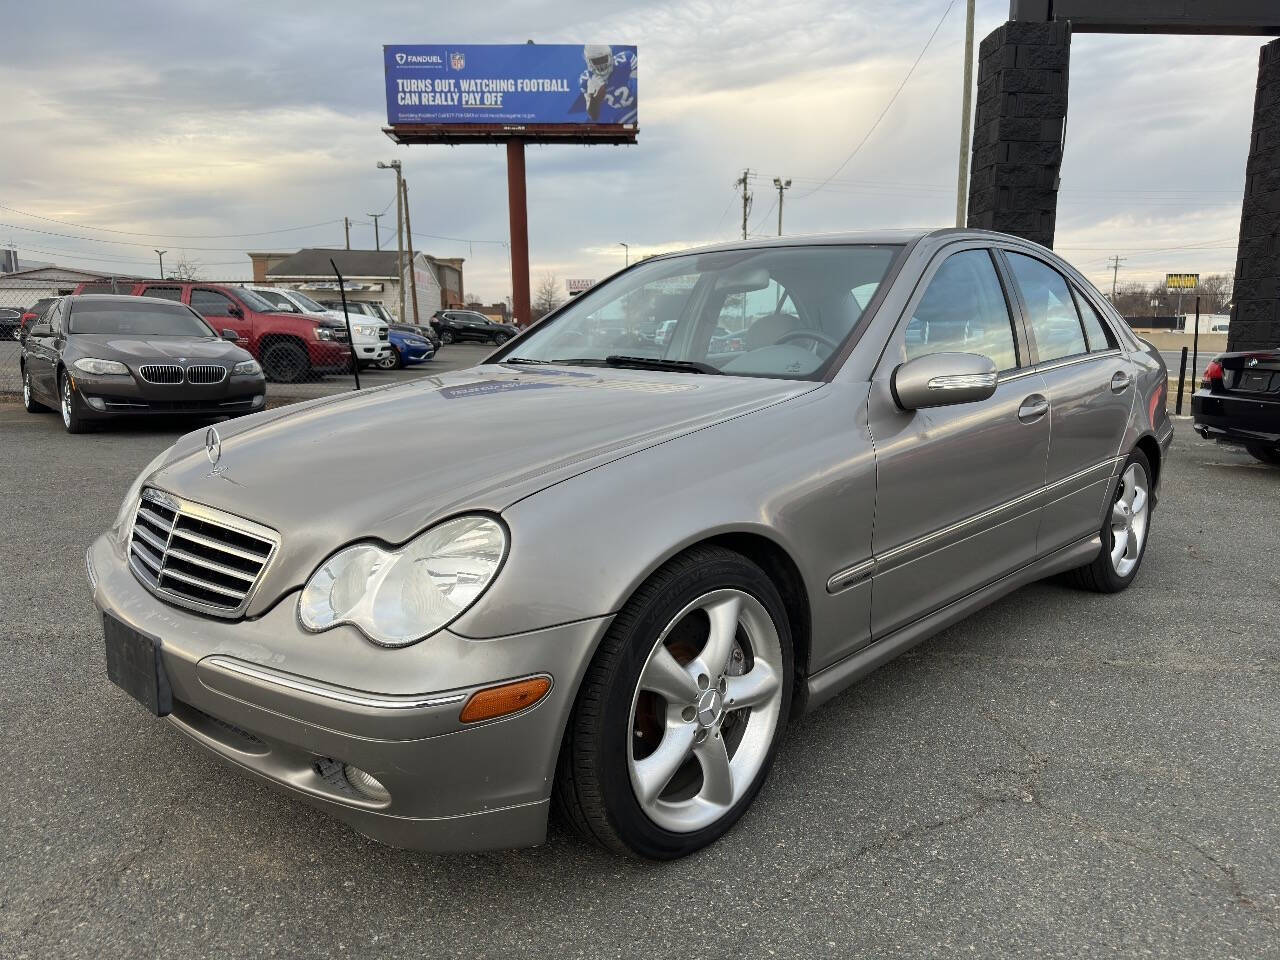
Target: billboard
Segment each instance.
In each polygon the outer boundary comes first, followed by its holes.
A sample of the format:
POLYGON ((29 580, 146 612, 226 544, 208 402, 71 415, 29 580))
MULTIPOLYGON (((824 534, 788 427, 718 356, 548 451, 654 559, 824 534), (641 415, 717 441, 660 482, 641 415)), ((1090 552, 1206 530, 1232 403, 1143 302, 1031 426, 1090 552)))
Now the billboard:
POLYGON ((388 124, 454 126, 472 124, 567 125, 589 127, 593 125, 635 125, 637 121, 637 48, 633 45, 585 44, 518 44, 510 45, 384 45, 385 80, 388 124))
POLYGON ((566 288, 569 296, 575 296, 589 289, 594 286, 596 281, 592 279, 568 279, 566 282, 566 288))
POLYGON ((1194 290, 1198 287, 1199 279, 1199 274, 1191 273, 1166 273, 1166 288, 1168 291, 1189 290, 1194 290))

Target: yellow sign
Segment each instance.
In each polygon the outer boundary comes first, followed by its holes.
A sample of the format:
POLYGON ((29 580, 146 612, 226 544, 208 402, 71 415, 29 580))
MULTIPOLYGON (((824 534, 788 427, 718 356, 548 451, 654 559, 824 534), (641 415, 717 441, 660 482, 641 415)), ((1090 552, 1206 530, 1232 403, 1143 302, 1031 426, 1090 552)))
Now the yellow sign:
POLYGON ((1192 273, 1170 273, 1166 275, 1166 289, 1171 291, 1184 290, 1193 290, 1198 287, 1199 275, 1192 273))

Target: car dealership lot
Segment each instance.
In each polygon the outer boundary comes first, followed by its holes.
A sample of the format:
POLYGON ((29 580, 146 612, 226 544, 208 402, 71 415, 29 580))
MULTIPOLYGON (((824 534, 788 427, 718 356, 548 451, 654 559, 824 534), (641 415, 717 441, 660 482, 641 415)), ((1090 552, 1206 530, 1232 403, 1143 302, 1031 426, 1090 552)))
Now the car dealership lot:
POLYGON ((84 578, 83 549, 110 521, 133 474, 183 429, 166 423, 126 424, 71 438, 53 415, 34 416, 0 403, 0 480, 9 548, 0 559, 4 749, 0 956, 229 955, 420 956, 425 950, 473 955, 686 956, 702 943, 717 955, 1025 955, 1275 956, 1280 922, 1280 813, 1274 798, 1280 778, 1280 683, 1274 514, 1280 471, 1198 439, 1180 423, 1143 571, 1131 591, 1108 598, 1039 583, 947 630, 795 725, 764 792, 740 825, 706 852, 666 865, 633 864, 587 848, 556 826, 544 848, 447 859, 396 851, 362 839, 337 822, 222 766, 140 708, 104 677, 101 636, 84 578))

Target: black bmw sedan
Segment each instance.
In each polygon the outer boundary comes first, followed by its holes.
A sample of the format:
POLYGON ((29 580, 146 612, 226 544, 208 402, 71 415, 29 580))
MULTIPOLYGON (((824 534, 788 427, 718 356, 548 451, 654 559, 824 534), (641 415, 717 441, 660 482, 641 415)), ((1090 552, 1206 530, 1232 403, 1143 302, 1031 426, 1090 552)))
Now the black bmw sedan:
POLYGON ((68 433, 84 432, 94 420, 146 414, 180 414, 198 417, 236 416, 265 408, 265 381, 261 367, 248 352, 234 344, 234 331, 215 332, 200 315, 181 303, 134 296, 80 295, 63 297, 27 332, 20 358, 25 409, 32 413, 59 408, 68 433))

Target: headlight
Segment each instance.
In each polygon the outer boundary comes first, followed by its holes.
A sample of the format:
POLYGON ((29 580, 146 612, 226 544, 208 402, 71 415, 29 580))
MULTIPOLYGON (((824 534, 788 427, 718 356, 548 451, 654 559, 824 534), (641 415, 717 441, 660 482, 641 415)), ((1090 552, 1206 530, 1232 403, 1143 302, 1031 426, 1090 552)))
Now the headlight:
POLYGON ((330 327, 322 325, 317 325, 315 329, 315 339, 323 341, 330 341, 334 339, 334 330, 330 327))
POLYGON ((82 358, 74 361, 73 366, 84 373, 95 375, 128 375, 129 371, 125 364, 117 361, 92 358, 82 358))
POLYGON ((249 360, 236 363, 232 369, 232 375, 238 375, 250 376, 260 374, 262 371, 260 364, 255 360, 249 360))
POLYGON ((493 580, 505 555, 507 543, 505 527, 490 517, 473 515, 456 518, 438 525, 397 550, 388 550, 371 543, 356 544, 333 555, 312 574, 299 600, 299 619, 306 629, 319 632, 345 622, 356 626, 373 642, 386 646, 402 646, 426 637, 447 625, 474 603, 493 580))
POLYGON ((128 489, 111 529, 120 534, 129 523, 132 517, 132 512, 138 500, 141 489, 147 477, 154 471, 169 457, 173 447, 169 446, 143 468, 128 489))
POLYGON ((365 324, 357 324, 352 326, 354 331, 357 335, 373 337, 377 335, 377 328, 371 325, 365 324))

